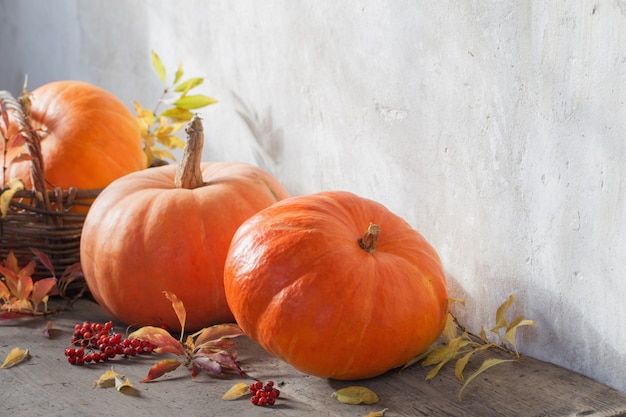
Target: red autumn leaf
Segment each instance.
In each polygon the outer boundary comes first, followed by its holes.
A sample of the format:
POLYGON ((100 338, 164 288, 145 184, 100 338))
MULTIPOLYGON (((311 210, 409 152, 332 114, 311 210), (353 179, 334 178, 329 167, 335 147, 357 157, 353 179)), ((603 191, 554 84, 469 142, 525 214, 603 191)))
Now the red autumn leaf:
POLYGON ((33 289, 33 279, 29 276, 24 277, 20 277, 18 280, 17 290, 15 294, 18 299, 23 300, 27 299, 31 293, 33 289))
POLYGON ((181 325, 181 334, 183 334, 186 321, 186 311, 184 307, 183 303, 174 293, 167 291, 163 291, 163 292, 167 299, 171 301, 174 310, 181 325))
POLYGON ((191 377, 192 381, 195 381, 196 377, 201 373, 202 370, 203 369, 196 365, 192 362, 191 367, 192 365, 191 373, 191 377))
POLYGON ((208 357, 204 356, 199 356, 193 359, 193 365, 194 369, 196 366, 202 369, 211 374, 216 375, 223 375, 224 373, 220 364, 212 360, 208 357))
POLYGON ((4 299, 6 300, 10 297, 11 293, 9 290, 9 289, 1 280, 0 283, 0 299, 4 299))
POLYGON ((47 255, 41 251, 35 248, 30 248, 30 249, 37 257, 41 262, 52 274, 53 277, 55 273, 55 269, 52 263, 47 255))
POLYGON ((47 338, 51 338, 51 333, 56 329, 54 329, 54 325, 52 321, 48 321, 46 325, 46 326, 42 332, 43 336, 47 338))
POLYGON ((130 339, 137 339, 144 340, 158 347, 154 350, 159 353, 172 353, 181 356, 185 354, 184 348, 179 341, 170 335, 166 330, 159 327, 151 326, 145 326, 131 333, 128 337, 130 339))
POLYGON ((19 272, 19 267, 17 259, 13 252, 14 251, 10 251, 5 261, 5 262, 4 266, 16 274, 19 272))
POLYGON ((242 330, 235 324, 221 324, 205 328, 198 332, 195 341, 196 347, 200 348, 207 347, 218 349, 228 349, 234 346, 234 343, 227 340, 229 338, 237 337, 244 334, 242 330), (202 346, 206 344, 208 346, 202 346))
POLYGON ((32 291, 31 300, 35 309, 38 306, 54 287, 56 284, 56 278, 46 278, 37 281, 34 283, 32 291))
MULTIPOLYGON (((16 295, 18 292, 18 283, 19 279, 17 275, 17 272, 13 270, 12 266, 6 266, 0 265, 0 273, 5 277, 5 281, 8 288, 12 295, 16 295)), ((9 259, 7 258, 7 264, 9 259)))
POLYGON ((36 262, 34 261, 30 261, 26 266, 20 269, 17 273, 18 277, 32 277, 32 276, 35 271, 36 266, 36 262))
POLYGON ((20 320, 32 317, 30 314, 21 313, 12 311, 2 311, 4 312, 0 312, 0 323, 4 322, 6 323, 7 322, 11 323, 14 321, 20 321, 20 320))
POLYGON ((162 376, 166 373, 171 372, 177 369, 183 362, 173 359, 167 359, 158 362, 150 368, 148 375, 143 379, 139 382, 148 382, 158 378, 162 376))
MULTIPOLYGON (((243 376, 243 372, 239 366, 236 362, 234 355, 228 352, 224 351, 217 351, 219 352, 206 353, 202 352, 197 354, 195 360, 201 359, 204 364, 208 360, 217 364, 221 368, 229 368, 234 370, 243 376)), ((224 373, 223 372, 220 368, 220 372, 224 373)))

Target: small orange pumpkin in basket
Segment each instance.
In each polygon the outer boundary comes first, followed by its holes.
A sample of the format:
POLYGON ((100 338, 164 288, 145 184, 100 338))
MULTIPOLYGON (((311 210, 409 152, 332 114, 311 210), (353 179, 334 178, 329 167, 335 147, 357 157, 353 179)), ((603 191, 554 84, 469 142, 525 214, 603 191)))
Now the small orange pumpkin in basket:
MULTIPOLYGON (((142 140, 139 124, 129 109, 113 94, 101 88, 86 82, 69 80, 48 83, 32 91, 28 97, 30 104, 30 124, 40 135, 41 153, 44 167, 45 179, 49 187, 88 189, 97 189, 105 187, 114 180, 126 174, 146 168, 147 162, 143 149, 142 140)), ((27 189, 32 189, 30 159, 18 157, 28 154, 24 144, 12 147, 7 150, 6 159, 7 170, 5 174, 5 184, 12 178, 20 178, 27 189)), ((9 123, 8 138, 14 138, 20 128, 14 123, 9 123)))

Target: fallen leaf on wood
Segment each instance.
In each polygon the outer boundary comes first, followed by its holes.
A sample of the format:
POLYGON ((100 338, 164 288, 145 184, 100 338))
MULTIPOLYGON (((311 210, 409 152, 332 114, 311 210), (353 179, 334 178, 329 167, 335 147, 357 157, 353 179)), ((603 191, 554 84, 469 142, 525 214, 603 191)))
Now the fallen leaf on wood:
POLYGON ((379 398, 377 394, 369 389, 364 387, 358 386, 351 386, 338 390, 332 394, 332 397, 337 398, 341 402, 345 404, 374 404, 378 402, 379 398))
POLYGON ((8 354, 0 368, 8 368, 13 366, 23 361, 29 357, 29 353, 28 349, 22 349, 18 347, 14 347, 8 354))
POLYGON ((388 408, 382 409, 384 410, 374 412, 374 411, 371 412, 364 416, 365 417, 383 417, 385 412, 388 411, 388 408))
POLYGON ((124 377, 122 375, 112 369, 110 369, 101 375, 98 379, 94 381, 94 388, 98 386, 105 388, 115 386, 115 378, 118 376, 124 377))
POLYGON ((241 382, 234 385, 222 396, 221 400, 233 400, 241 397, 245 395, 249 392, 249 385, 243 382, 241 382))

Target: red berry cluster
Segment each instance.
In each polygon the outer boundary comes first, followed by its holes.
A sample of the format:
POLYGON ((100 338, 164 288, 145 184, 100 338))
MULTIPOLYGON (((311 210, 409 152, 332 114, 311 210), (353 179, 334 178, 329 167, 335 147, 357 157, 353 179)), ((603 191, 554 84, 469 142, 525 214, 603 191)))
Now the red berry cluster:
POLYGON ((71 343, 72 347, 65 348, 65 354, 70 364, 77 365, 81 365, 92 362, 96 363, 107 361, 114 358, 118 355, 130 356, 134 356, 138 354, 151 354, 155 346, 148 342, 137 339, 131 339, 123 338, 121 334, 113 332, 113 326, 112 322, 100 323, 92 323, 86 321, 81 324, 75 325, 71 343))
POLYGON ((270 406, 274 405, 276 400, 280 396, 280 391, 274 387, 274 381, 269 381, 265 384, 261 381, 257 381, 249 385, 250 392, 252 395, 251 400, 252 404, 260 406, 270 406))

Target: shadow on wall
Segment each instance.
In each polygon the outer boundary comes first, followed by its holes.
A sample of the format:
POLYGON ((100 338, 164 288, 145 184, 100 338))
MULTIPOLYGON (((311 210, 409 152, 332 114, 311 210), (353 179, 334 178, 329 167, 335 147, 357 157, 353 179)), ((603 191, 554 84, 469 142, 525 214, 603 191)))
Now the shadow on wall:
POLYGON ((252 148, 254 157, 259 167, 275 175, 281 164, 283 159, 284 139, 283 129, 275 127, 271 112, 271 108, 268 107, 263 115, 261 115, 235 93, 232 93, 236 103, 235 110, 245 123, 252 134, 252 148))

